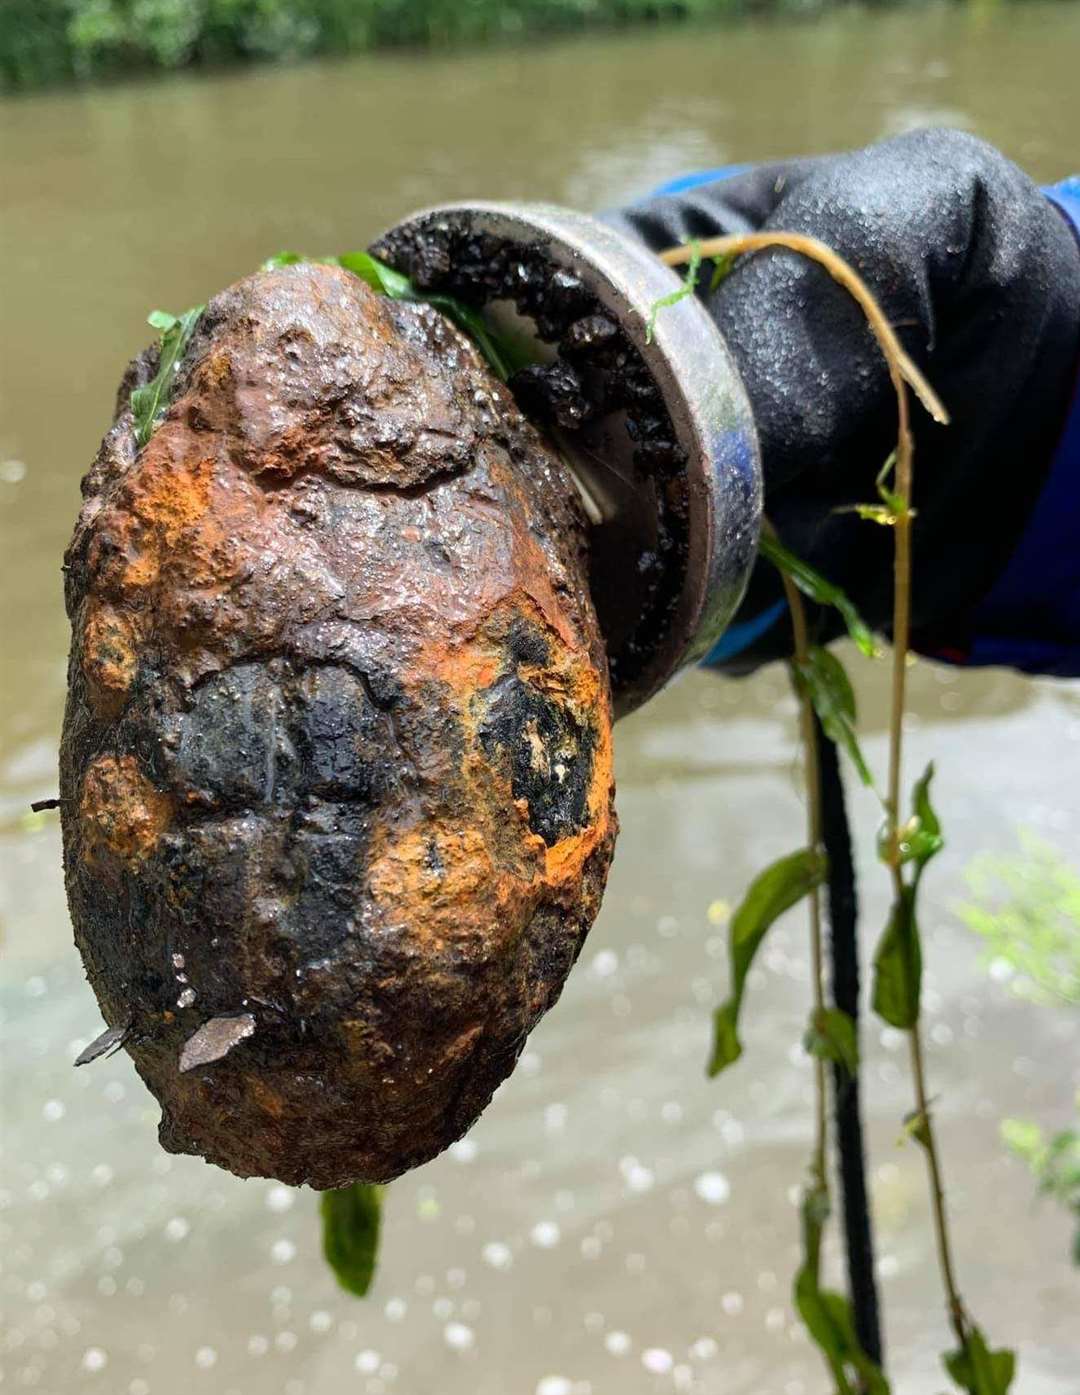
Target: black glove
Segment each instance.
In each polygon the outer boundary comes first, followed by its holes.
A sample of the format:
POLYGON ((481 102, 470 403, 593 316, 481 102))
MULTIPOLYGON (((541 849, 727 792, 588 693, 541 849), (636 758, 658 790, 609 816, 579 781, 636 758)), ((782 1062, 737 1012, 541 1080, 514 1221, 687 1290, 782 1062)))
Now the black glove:
MULTIPOLYGON (((922 131, 850 154, 768 165, 678 195, 657 197, 607 217, 658 251, 693 239, 768 228, 814 235, 851 263, 876 294, 906 348, 952 414, 950 427, 936 426, 913 400, 915 491, 913 621, 917 633, 943 637, 989 589, 1015 546, 1044 479, 1067 412, 1080 346, 1080 250, 1063 217, 1020 170, 988 145, 961 132, 922 131)), ((706 268, 698 288, 735 357, 755 413, 764 467, 767 512, 785 544, 846 590, 873 627, 887 630, 892 606, 892 532, 836 510, 875 499, 874 479, 896 441, 895 399, 883 360, 857 305, 820 267, 784 250, 744 258, 711 296, 706 268)), ((790 624, 785 617, 723 666, 740 673, 791 652, 790 624)), ((760 562, 738 618, 750 620, 773 606, 782 594, 773 568, 760 562)), ((823 640, 840 633, 838 616, 821 616, 823 640)))

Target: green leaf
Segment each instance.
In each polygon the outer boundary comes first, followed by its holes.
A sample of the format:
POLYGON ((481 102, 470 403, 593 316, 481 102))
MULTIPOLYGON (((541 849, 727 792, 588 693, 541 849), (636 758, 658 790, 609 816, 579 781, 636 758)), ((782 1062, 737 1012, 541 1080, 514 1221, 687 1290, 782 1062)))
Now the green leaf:
POLYGON ((876 479, 876 487, 879 498, 894 517, 915 513, 906 505, 902 495, 888 488, 885 482, 895 469, 897 454, 895 448, 887 458, 876 479))
POLYGON ((822 1230, 828 1214, 828 1201, 824 1186, 818 1185, 807 1189, 803 1196, 801 1212, 804 1252, 804 1261, 796 1275, 794 1286, 795 1306, 811 1337, 824 1357, 835 1382, 836 1395, 889 1395, 889 1385, 882 1371, 861 1347, 856 1334, 852 1309, 848 1299, 841 1294, 821 1288, 819 1279, 822 1230))
POLYGON ((811 1337, 822 1353, 834 1379, 837 1395, 862 1395, 889 1395, 890 1387, 882 1371, 863 1350, 856 1335, 850 1301, 840 1293, 821 1289, 815 1276, 803 1267, 797 1274, 794 1293, 795 1305, 811 1337))
MULTIPOLYGON (((926 865, 946 845, 938 817, 930 801, 929 789, 934 773, 932 761, 913 788, 913 815, 896 833, 900 865, 914 864, 913 889, 917 889, 926 865)), ((891 831, 887 823, 878 835, 878 857, 887 864, 891 864, 891 831)))
POLYGON ((932 761, 914 786, 912 799, 914 819, 912 830, 901 837, 900 850, 902 862, 913 861, 916 867, 916 885, 926 865, 945 845, 940 821, 931 803, 929 791, 934 772, 934 766, 932 761))
POLYGON ((904 1136, 909 1137, 925 1149, 929 1149, 931 1140, 929 1122, 926 1114, 918 1110, 914 1110, 907 1113, 903 1119, 904 1136))
POLYGON ((696 241, 690 243, 691 254, 684 281, 678 289, 654 301, 650 308, 646 329, 646 343, 651 343, 654 337, 657 315, 660 310, 673 306, 693 294, 696 288, 701 261, 700 245, 696 241))
MULTIPOLYGON (((866 521, 872 521, 882 526, 893 527, 899 519, 897 513, 887 505, 858 503, 852 506, 849 511, 853 512, 866 521)), ((837 512, 848 511, 842 509, 837 512)))
POLYGON ((861 750, 856 734, 856 702, 851 683, 841 661, 830 651, 815 645, 810 649, 806 662, 793 664, 796 685, 807 693, 826 733, 832 741, 844 749, 855 766, 863 784, 873 787, 873 776, 861 750))
POLYGON ((342 254, 330 260, 365 281, 372 289, 393 299, 416 300, 426 299, 418 293, 409 279, 364 251, 356 251, 342 254))
POLYGON ((950 1377, 970 1395, 1006 1395, 1015 1375, 1016 1358, 1013 1351, 1007 1349, 989 1350, 980 1329, 971 1327, 962 1347, 943 1356, 943 1363, 950 1377))
MULTIPOLYGON (((1039 1126, 1029 1121, 1008 1118, 1003 1120, 1000 1127, 1002 1137, 1011 1152, 1025 1163, 1038 1183, 1038 1195, 1051 1197, 1080 1221, 1080 1128, 1066 1128, 1047 1138, 1039 1126)), ((1080 1227, 1074 1233, 1071 1255, 1074 1263, 1080 1265, 1080 1227)))
POLYGON ((1052 1195, 1069 1204, 1075 1209, 1080 1208, 1080 1130, 1071 1128, 1056 1133, 1050 1140, 1041 1163, 1039 1193, 1052 1195))
POLYGON ((874 658, 877 650, 872 634, 855 607, 842 590, 827 580, 773 537, 763 533, 759 542, 759 551, 780 570, 790 577, 797 587, 817 603, 832 606, 838 610, 844 620, 850 636, 864 655, 874 658))
POLYGON ((859 1057, 855 1021, 844 1011, 833 1007, 814 1013, 804 1039, 804 1045, 809 1053, 842 1066, 851 1077, 858 1071, 859 1057))
POLYGON ((492 334, 480 312, 454 297, 439 293, 426 294, 417 290, 411 280, 366 252, 349 252, 334 259, 337 264, 357 275, 376 291, 390 298, 428 303, 445 315, 472 340, 500 379, 506 381, 515 367, 521 366, 521 362, 492 334))
POLYGON ((481 313, 452 296, 436 293, 427 294, 418 290, 410 279, 365 251, 354 251, 316 259, 292 252, 282 252, 263 263, 263 269, 292 265, 306 261, 338 266, 357 276, 376 292, 391 299, 430 304, 441 312, 475 343, 481 354, 498 377, 505 382, 514 370, 528 361, 528 356, 502 343, 489 329, 481 313))
POLYGON ((911 509, 900 494, 888 488, 885 482, 893 471, 897 462, 895 449, 887 458, 876 479, 876 490, 881 504, 859 503, 840 507, 832 511, 839 514, 853 512, 865 520, 872 521, 882 526, 893 527, 902 517, 913 518, 916 511, 911 509))
POLYGON ((733 269, 737 260, 736 254, 728 253, 713 259, 713 270, 708 289, 710 294, 716 291, 733 269))
POLYGON ((349 1187, 323 1192, 319 1201, 323 1225, 323 1246, 325 1257, 342 1289, 364 1298, 371 1285, 376 1266, 381 1216, 381 1187, 357 1182, 349 1187))
POLYGON ((765 934, 778 917, 824 881, 826 873, 826 860, 820 852, 804 849, 779 860, 759 874, 750 885, 741 904, 732 917, 729 928, 729 951, 731 967, 732 993, 714 1015, 714 1043, 707 1074, 714 1076, 738 1059, 743 1052, 738 1036, 738 1020, 747 974, 765 934))
POLYGON ((797 1273, 794 1290, 795 1306, 811 1337, 822 1353, 832 1374, 838 1395, 854 1395, 853 1388, 847 1374, 844 1357, 849 1330, 853 1331, 850 1314, 843 1311, 845 1301, 841 1295, 821 1290, 816 1277, 804 1268, 797 1273))
POLYGON ((505 383, 516 368, 529 361, 527 356, 513 353, 508 346, 494 336, 488 328, 480 312, 451 297, 440 295, 414 297, 427 302, 447 316, 464 334, 472 340, 497 376, 505 383))
POLYGON ((882 1019, 894 1027, 907 1030, 914 1026, 919 1017, 922 963, 921 948, 915 912, 915 893, 913 887, 905 887, 898 901, 894 903, 886 928, 878 944, 874 960, 873 1008, 882 1019))
POLYGON ((1080 1005, 1080 875, 1058 851, 1027 833, 1021 834, 1023 852, 1018 856, 983 853, 973 861, 965 874, 976 900, 959 908, 963 920, 985 941, 984 962, 1002 961, 1012 972, 1009 991, 1038 1003, 1080 1005))
POLYGON ((260 270, 272 270, 284 266, 294 265, 309 260, 300 254, 292 251, 282 251, 266 259, 261 265, 260 270))
POLYGON ((147 322, 161 331, 158 371, 149 383, 132 391, 130 401, 133 416, 136 441, 140 448, 145 445, 168 407, 176 371, 184 355, 204 308, 201 304, 188 310, 178 317, 159 310, 152 311, 147 322))
POLYGON ((1034 1122, 1010 1118, 1006 1118, 1001 1121, 1000 1132, 1004 1142, 1011 1152, 1028 1164, 1032 1171, 1037 1173, 1046 1155, 1046 1146, 1042 1129, 1034 1122))

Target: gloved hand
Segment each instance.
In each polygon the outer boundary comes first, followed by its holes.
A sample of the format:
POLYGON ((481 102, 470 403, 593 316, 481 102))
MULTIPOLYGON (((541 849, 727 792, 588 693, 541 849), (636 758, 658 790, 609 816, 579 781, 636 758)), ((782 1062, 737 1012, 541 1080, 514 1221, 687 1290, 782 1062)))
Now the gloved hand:
MULTIPOLYGON (((855 153, 762 166, 677 194, 655 197, 607 217, 658 251, 694 239, 768 228, 814 235, 850 262, 875 292, 909 354, 925 373, 952 415, 950 427, 937 426, 913 403, 915 443, 913 627, 931 650, 964 633, 973 609, 1003 571, 1034 508, 1069 409, 1080 345, 1080 248, 1064 217, 1020 170, 985 143, 955 130, 917 132, 855 153)), ((892 606, 892 533, 837 509, 875 499, 874 479, 896 441, 895 400, 883 360, 857 306, 823 269, 790 252, 770 250, 741 260, 712 295, 704 272, 698 286, 740 369, 757 420, 765 478, 766 510, 786 545, 847 591, 873 628, 887 630, 892 606)), ((754 638, 719 646, 718 663, 736 673, 790 653, 791 634, 774 568, 759 561, 733 633, 754 638)), ((821 616, 823 640, 840 632, 838 616, 821 616)))

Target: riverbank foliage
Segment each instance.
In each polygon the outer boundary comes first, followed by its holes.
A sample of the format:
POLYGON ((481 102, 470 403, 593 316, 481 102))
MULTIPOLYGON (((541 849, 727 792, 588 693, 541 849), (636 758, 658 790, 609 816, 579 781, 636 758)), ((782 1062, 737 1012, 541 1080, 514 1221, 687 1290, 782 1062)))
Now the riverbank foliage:
POLYGON ((350 53, 397 45, 432 47, 580 28, 733 15, 755 10, 800 11, 822 8, 828 0, 4 0, 0 8, 0 88, 16 91, 69 80, 90 80, 150 71, 257 61, 289 61, 317 54, 350 53))

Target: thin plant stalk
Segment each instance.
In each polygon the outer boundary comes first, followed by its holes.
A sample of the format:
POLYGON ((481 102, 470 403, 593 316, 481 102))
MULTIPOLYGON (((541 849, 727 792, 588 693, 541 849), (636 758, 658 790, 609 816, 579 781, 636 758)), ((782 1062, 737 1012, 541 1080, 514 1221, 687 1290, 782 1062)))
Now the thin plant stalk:
MULTIPOLYGON (((811 698, 807 687, 795 683, 805 764, 808 846, 817 854, 822 849, 822 815, 816 726, 811 698)), ((815 1056, 815 1130, 811 1170, 815 1185, 827 1191, 826 1147, 827 1135, 826 1091, 827 1087, 826 1060, 821 1056, 815 1056)), ((823 948, 820 888, 814 885, 809 894, 810 947, 814 1015, 817 1020, 825 1010, 823 948)), ((792 623, 794 661, 796 665, 807 664, 809 657, 809 631, 803 598, 788 575, 780 572, 792 623)), ((767 520, 763 520, 763 529, 775 537, 775 531, 767 520)))
MULTIPOLYGON (((820 239, 802 234, 770 231, 761 233, 731 234, 680 245, 659 253, 659 259, 669 266, 685 265, 691 261, 696 253, 702 259, 737 257, 751 252, 778 248, 793 251, 818 263, 855 299, 862 309, 870 328, 882 349, 899 403, 903 382, 910 384, 922 404, 935 421, 946 425, 950 417, 937 395, 905 351, 874 294, 849 264, 820 239)), ((908 443, 908 462, 910 468, 910 437, 908 443)), ((906 400, 902 412, 906 423, 906 400)))
MULTIPOLYGON (((900 504, 894 522, 894 591, 892 680, 886 808, 887 828, 887 860, 897 899, 904 891, 899 833, 906 678, 910 638, 913 453, 907 386, 911 387, 934 420, 945 425, 950 419, 941 401, 904 350, 874 294, 854 270, 826 244, 802 234, 769 232, 727 235, 662 251, 659 258, 671 267, 688 263, 691 259, 729 257, 772 248, 785 248, 819 263, 859 303, 884 356, 897 401, 898 431, 895 465, 895 493, 900 504)), ((943 1176, 930 1109, 919 1021, 908 1032, 912 1076, 929 1177, 937 1253, 951 1324, 962 1347, 967 1343, 969 1324, 956 1281, 945 1205, 943 1176)), ((782 577, 791 610, 797 662, 800 644, 806 645, 805 611, 787 575, 782 577)), ((819 903, 815 892, 811 905, 812 941, 815 946, 815 1004, 822 1003, 819 903)), ((808 760, 808 787, 812 843, 817 847, 820 837, 820 802, 811 787, 816 781, 816 760, 808 760)), ((808 755, 817 748, 809 700, 803 699, 805 729, 808 755)), ((824 1158, 823 1076, 818 1088, 820 1159, 824 1158)))
MULTIPOLYGON (((901 864, 900 833, 900 793, 902 785, 903 730, 910 631, 913 449, 909 426, 907 392, 902 384, 897 392, 899 428, 894 491, 900 504, 894 523, 894 592, 892 689, 889 734, 889 767, 886 808, 887 827, 886 850, 896 903, 905 893, 901 864)), ((929 1101, 920 1022, 917 1018, 908 1030, 909 1055, 921 1141, 925 1151, 938 1260, 951 1326, 962 1348, 966 1344, 969 1324, 957 1284, 945 1203, 943 1171, 929 1101)))

